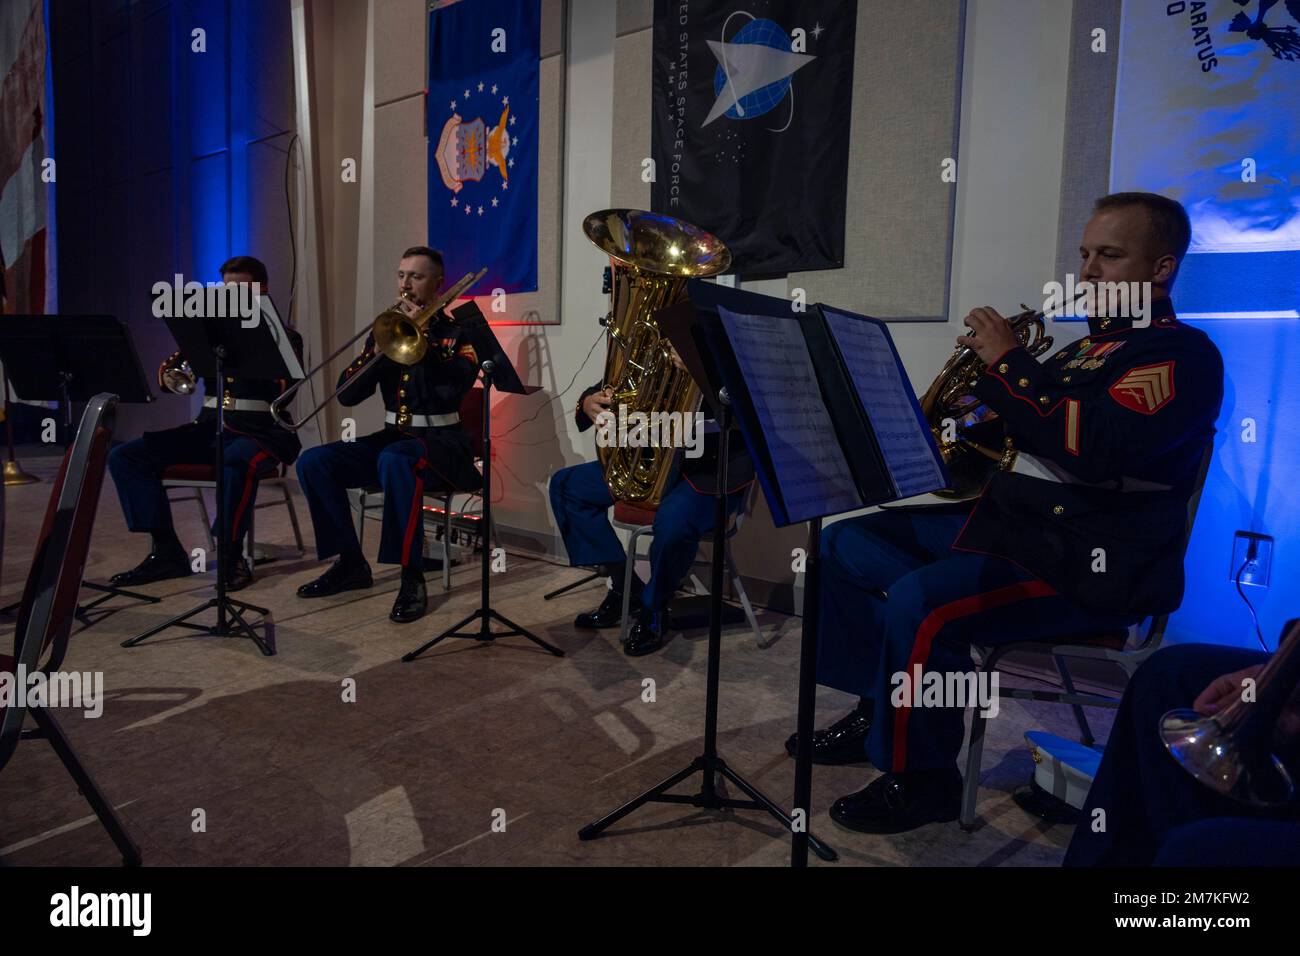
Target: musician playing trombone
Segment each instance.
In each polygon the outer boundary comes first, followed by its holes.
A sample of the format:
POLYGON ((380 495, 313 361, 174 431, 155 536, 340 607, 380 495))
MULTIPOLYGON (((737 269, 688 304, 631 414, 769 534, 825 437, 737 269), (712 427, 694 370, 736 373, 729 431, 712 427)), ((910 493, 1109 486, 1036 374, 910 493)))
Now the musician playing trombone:
MULTIPOLYGON (((475 381, 479 364, 473 348, 462 332, 441 316, 434 316, 425 328, 429 346, 421 361, 406 366, 384 355, 366 369, 376 352, 374 335, 367 336, 362 354, 341 373, 339 400, 345 406, 356 406, 379 390, 385 406, 385 428, 350 441, 337 441, 307 450, 299 459, 296 471, 310 510, 320 560, 337 556, 336 562, 319 577, 297 589, 298 597, 315 598, 373 586, 372 571, 360 548, 346 489, 379 485, 385 494, 378 562, 401 565, 401 584, 389 618, 403 624, 419 619, 427 611, 427 595, 423 573, 423 496, 426 486, 474 491, 481 487, 481 476, 474 465, 470 441, 459 422, 460 403, 475 381)), ((435 300, 444 280, 442 255, 427 246, 414 246, 403 252, 396 275, 401 307, 409 316, 435 300)))
MULTIPOLYGON (((251 521, 259 482, 295 460, 301 448, 297 435, 275 425, 268 404, 282 393, 285 382, 227 376, 223 384, 205 378, 205 400, 199 415, 192 423, 154 432, 112 449, 107 464, 114 481, 129 530, 151 535, 151 550, 140 564, 111 578, 113 586, 130 587, 191 574, 190 558, 176 534, 162 476, 166 467, 185 464, 211 465, 214 458, 218 398, 225 408, 224 453, 224 529, 213 527, 213 535, 223 535, 227 591, 238 591, 253 582, 252 569, 241 551, 251 521)), ((254 257, 241 255, 227 260, 219 270, 225 284, 257 283, 263 294, 269 289, 266 265, 254 257)), ((194 390, 196 383, 183 355, 177 351, 159 366, 158 386, 184 395, 194 390)), ((303 339, 296 330, 287 329, 291 343, 301 360, 303 339)))

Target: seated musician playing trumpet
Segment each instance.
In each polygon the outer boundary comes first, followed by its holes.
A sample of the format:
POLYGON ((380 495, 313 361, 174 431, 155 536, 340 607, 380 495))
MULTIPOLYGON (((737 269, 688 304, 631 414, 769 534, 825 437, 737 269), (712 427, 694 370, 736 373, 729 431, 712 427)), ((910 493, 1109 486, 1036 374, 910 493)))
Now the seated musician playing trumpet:
POLYGON ((1218 350, 1203 332, 1177 322, 1168 294, 1190 242, 1190 222, 1179 202, 1150 193, 1121 193, 1099 199, 1082 235, 1080 273, 1084 283, 1151 283, 1150 319, 1135 323, 1129 313, 1096 309, 1088 318, 1088 335, 1039 364, 1002 316, 990 308, 977 308, 964 319, 970 331, 956 340, 979 356, 968 390, 998 416, 1017 453, 1013 470, 995 471, 975 503, 934 509, 891 509, 830 524, 821 540, 821 588, 818 681, 861 697, 856 711, 813 736, 814 762, 830 764, 869 761, 882 772, 865 789, 835 801, 830 816, 848 829, 888 834, 958 817, 962 783, 956 762, 964 737, 964 708, 947 699, 938 706, 917 706, 918 695, 904 690, 918 681, 954 688, 957 675, 971 673, 970 646, 1113 632, 1180 605, 1186 508, 1204 454, 1212 441, 1223 392, 1223 366, 1218 350))
POLYGON ((1268 767, 1274 756, 1293 784, 1300 782, 1300 685, 1295 682, 1300 654, 1300 619, 1288 622, 1272 659, 1273 674, 1263 673, 1271 655, 1256 649, 1202 644, 1182 644, 1163 648, 1140 666, 1127 686, 1063 866, 1293 866, 1300 857, 1300 802, 1272 789, 1284 777, 1268 767), (1238 793, 1249 798, 1278 797, 1279 806, 1261 806, 1231 798, 1202 783, 1168 753, 1161 731, 1165 715, 1190 705, 1196 714, 1231 728, 1213 740, 1209 731, 1200 732, 1219 760, 1217 781, 1238 780, 1238 793), (1256 713, 1247 722, 1228 715, 1264 705, 1278 716, 1271 720, 1256 713), (1252 786, 1240 786, 1242 776, 1252 778, 1252 786), (1264 740, 1237 739, 1243 736, 1260 735, 1264 740), (1237 776, 1239 758, 1247 772, 1237 776))
MULTIPOLYGON (((108 463, 129 530, 151 534, 151 550, 139 566, 111 577, 113 586, 129 587, 191 574, 190 558, 176 534, 162 476, 168 466, 183 464, 213 464, 215 457, 215 429, 218 395, 225 409, 224 450, 224 515, 228 527, 212 529, 225 542, 226 591, 238 591, 253 582, 252 570, 241 552, 253 512, 259 480, 275 473, 282 464, 293 464, 301 447, 297 436, 276 426, 269 405, 283 390, 285 382, 229 377, 220 385, 206 378, 203 410, 193 422, 174 428, 144 434, 111 450, 108 463)), ((251 256, 235 256, 221 266, 222 281, 232 284, 257 283, 264 294, 269 287, 266 265, 251 256)), ((194 392, 197 382, 183 355, 177 351, 159 366, 159 387, 182 395, 194 392)), ((301 359, 303 337, 293 329, 287 329, 292 345, 301 359)))
MULTIPOLYGON (((423 572, 423 494, 426 483, 476 491, 483 481, 474 464, 470 440, 460 424, 459 405, 477 377, 478 359, 464 332, 435 314, 424 329, 427 348, 417 362, 406 366, 383 354, 366 368, 376 354, 375 334, 368 335, 362 354, 340 374, 340 403, 355 407, 379 389, 386 409, 384 429, 350 441, 337 441, 307 450, 298 461, 297 474, 311 512, 319 559, 337 556, 335 563, 316 579, 298 588, 298 597, 315 598, 373 586, 372 572, 360 548, 346 489, 378 484, 385 494, 378 562, 401 565, 401 584, 389 618, 397 623, 417 621, 427 610, 427 595, 423 572)), ((435 301, 444 279, 441 254, 422 245, 404 251, 396 274, 401 310, 411 316, 435 301)))

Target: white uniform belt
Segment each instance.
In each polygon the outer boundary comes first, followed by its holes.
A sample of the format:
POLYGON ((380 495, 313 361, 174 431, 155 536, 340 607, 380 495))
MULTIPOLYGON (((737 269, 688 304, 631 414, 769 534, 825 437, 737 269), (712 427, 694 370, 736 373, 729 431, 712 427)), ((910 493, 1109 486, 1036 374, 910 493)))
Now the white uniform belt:
POLYGON ((1169 491, 1172 486, 1129 477, 1124 477, 1098 483, 1085 482, 1072 475, 1057 464, 1021 451, 1016 456, 1011 472, 1045 480, 1066 484, 1081 485, 1125 493, 1132 492, 1169 491))
MULTIPOLYGON (((246 411, 270 411, 270 403, 262 400, 240 399, 233 399, 224 404, 225 410, 246 411)), ((217 402, 215 397, 205 397, 203 404, 205 408, 217 408, 217 402)))
MULTIPOLYGON (((459 422, 460 418, 458 413, 453 413, 429 415, 417 414, 408 415, 409 420, 403 424, 416 427, 441 427, 455 424, 459 422)), ((398 424, 398 413, 386 410, 385 419, 386 424, 398 424)))

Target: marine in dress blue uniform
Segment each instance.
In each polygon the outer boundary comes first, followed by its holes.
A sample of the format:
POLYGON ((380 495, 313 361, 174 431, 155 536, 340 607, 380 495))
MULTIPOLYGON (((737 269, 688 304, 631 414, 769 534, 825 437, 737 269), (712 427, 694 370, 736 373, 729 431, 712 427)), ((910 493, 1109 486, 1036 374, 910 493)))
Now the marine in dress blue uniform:
MULTIPOLYGON (((190 574, 189 558, 175 533, 172 515, 162 480, 163 471, 174 465, 213 465, 216 453, 217 401, 224 405, 224 531, 213 525, 213 536, 221 536, 227 561, 227 590, 239 590, 252 582, 252 572, 241 553, 252 517, 259 480, 294 462, 301 448, 297 435, 275 424, 269 403, 281 394, 288 383, 227 376, 223 384, 210 377, 204 379, 205 403, 195 421, 174 428, 145 433, 141 438, 121 444, 111 451, 107 461, 129 530, 150 533, 153 543, 149 554, 138 567, 112 577, 114 586, 132 586, 190 574)), ((264 290, 267 285, 265 267, 252 257, 238 256, 224 263, 221 274, 226 281, 258 281, 264 290)), ((302 337, 295 329, 285 329, 300 360, 302 356, 302 337)), ((161 378, 162 369, 185 359, 179 351, 163 361, 159 371, 159 388, 166 388, 161 378)))
MULTIPOLYGON (((1169 297, 1154 300, 1148 325, 1136 327, 1130 317, 1089 318, 1088 334, 1041 363, 1018 344, 990 360, 970 392, 995 412, 1018 453, 1014 470, 995 473, 973 505, 931 509, 895 509, 834 523, 822 535, 818 682, 861 696, 859 709, 813 739, 818 762, 843 763, 867 759, 885 773, 864 790, 835 802, 831 816, 844 826, 869 832, 894 832, 958 816, 961 779, 955 763, 964 735, 962 707, 913 706, 913 696, 896 693, 899 675, 970 673, 970 645, 1103 634, 1122 640, 1123 629, 1147 616, 1174 610, 1181 601, 1186 508, 1202 459, 1212 440, 1222 397, 1223 368, 1219 352, 1205 334, 1178 321, 1169 297)), ((1129 246, 1141 244, 1141 202, 1101 202, 1089 229, 1128 214, 1129 246)), ((1093 243, 1085 231, 1086 255, 1100 258, 1118 238, 1093 243)), ((1098 280, 1089 258, 1082 278, 1098 280)))
POLYGON ((481 475, 474 465, 471 442, 459 421, 460 403, 477 378, 478 359, 464 331, 444 316, 425 329, 431 344, 422 360, 408 367, 383 356, 369 369, 361 370, 376 352, 373 337, 367 337, 363 352, 340 374, 340 403, 353 407, 379 391, 385 406, 385 428, 354 440, 333 442, 303 452, 296 469, 313 520, 318 558, 340 558, 323 576, 298 589, 301 597, 318 597, 372 584, 371 572, 360 548, 346 489, 379 484, 385 494, 378 562, 402 566, 402 583, 390 618, 400 624, 416 620, 425 612, 427 601, 422 569, 424 490, 430 488, 476 491, 482 486, 481 475))
MULTIPOLYGON (((714 421, 706 420, 702 455, 688 459, 682 451, 659 507, 652 512, 636 509, 635 519, 654 524, 649 560, 652 574, 646 583, 633 573, 633 608, 637 618, 623 650, 631 657, 657 651, 665 642, 667 627, 667 604, 689 572, 702 538, 713 531, 717 456, 721 444, 714 421)), ((598 609, 577 616, 575 627, 584 628, 616 626, 621 622, 626 553, 607 516, 615 503, 599 461, 593 461, 561 469, 552 476, 549 487, 552 510, 572 566, 597 566, 610 577, 611 590, 598 609)), ((732 515, 742 507, 754 470, 739 433, 734 431, 728 443, 728 510, 732 515)), ((602 388, 595 384, 580 395, 575 411, 575 424, 584 432, 595 424, 583 409, 585 400, 602 388)))

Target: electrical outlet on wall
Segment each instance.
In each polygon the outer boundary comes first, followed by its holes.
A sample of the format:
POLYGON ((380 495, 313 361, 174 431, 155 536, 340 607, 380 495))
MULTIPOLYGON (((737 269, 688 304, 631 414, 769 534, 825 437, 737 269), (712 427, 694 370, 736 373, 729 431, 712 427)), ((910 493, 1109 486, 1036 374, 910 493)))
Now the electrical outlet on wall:
POLYGON ((1235 533, 1232 561, 1229 570, 1229 580, 1237 582, 1240 571, 1240 584, 1264 587, 1268 587, 1273 541, 1271 536, 1245 531, 1239 531, 1235 533))

